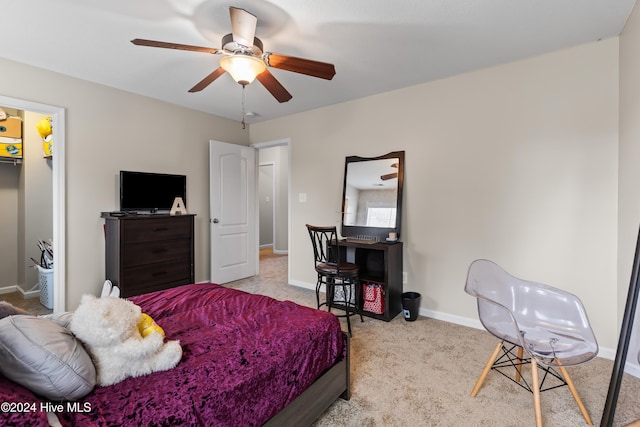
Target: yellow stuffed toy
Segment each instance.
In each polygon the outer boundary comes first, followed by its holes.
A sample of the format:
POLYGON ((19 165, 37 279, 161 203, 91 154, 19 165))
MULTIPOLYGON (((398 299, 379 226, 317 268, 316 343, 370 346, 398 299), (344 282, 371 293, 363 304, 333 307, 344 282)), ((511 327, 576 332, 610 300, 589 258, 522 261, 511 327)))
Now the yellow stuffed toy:
POLYGON ((142 312, 140 319, 138 323, 138 328, 140 333, 143 338, 146 337, 155 331, 159 332, 164 338, 165 336, 164 330, 158 325, 156 323, 148 314, 142 312))
POLYGON ((52 118, 49 116, 43 118, 37 123, 36 127, 38 132, 43 140, 43 154, 45 157, 53 155, 52 127, 52 118))

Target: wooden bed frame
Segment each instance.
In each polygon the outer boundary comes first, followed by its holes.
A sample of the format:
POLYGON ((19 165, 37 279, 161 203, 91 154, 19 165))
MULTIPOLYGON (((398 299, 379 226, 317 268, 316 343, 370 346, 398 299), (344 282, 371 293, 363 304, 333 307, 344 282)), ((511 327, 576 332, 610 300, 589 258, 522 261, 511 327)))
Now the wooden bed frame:
POLYGON ((350 400, 350 340, 349 335, 343 332, 346 345, 346 357, 327 371, 298 397, 266 423, 264 427, 278 427, 282 426, 291 427, 310 426, 333 402, 339 398, 350 400))

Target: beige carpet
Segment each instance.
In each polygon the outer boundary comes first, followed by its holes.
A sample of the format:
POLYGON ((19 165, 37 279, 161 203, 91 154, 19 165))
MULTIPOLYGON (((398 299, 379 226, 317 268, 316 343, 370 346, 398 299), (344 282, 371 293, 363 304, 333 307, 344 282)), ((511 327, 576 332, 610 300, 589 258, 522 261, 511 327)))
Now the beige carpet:
POLYGON ((0 294, 0 299, 8 302, 17 307, 19 307, 34 315, 39 315, 48 314, 52 313, 52 310, 48 309, 43 305, 40 302, 39 296, 34 297, 26 298, 19 292, 13 292, 5 294, 0 294))
MULTIPOLYGON (((496 372, 490 372, 483 387, 474 399, 469 396, 475 382, 497 342, 486 332, 420 316, 415 322, 407 322, 400 315, 388 323, 365 317, 365 322, 354 321, 351 345, 351 377, 352 397, 350 401, 337 400, 313 426, 318 427, 355 426, 487 426, 534 426, 532 395, 496 372)), ((314 291, 287 285, 287 256, 261 258, 260 276, 232 283, 228 285, 251 292, 294 301, 302 305, 315 306, 314 291)), ((599 425, 607 393, 613 361, 598 358, 586 364, 567 368, 595 425, 599 425)), ((586 425, 568 389, 563 387, 541 393, 544 426, 570 427, 586 425)), ((640 379, 625 374, 619 398, 614 426, 622 426, 640 418, 640 379)), ((530 378, 530 372, 527 368, 524 373, 525 378, 530 378)))

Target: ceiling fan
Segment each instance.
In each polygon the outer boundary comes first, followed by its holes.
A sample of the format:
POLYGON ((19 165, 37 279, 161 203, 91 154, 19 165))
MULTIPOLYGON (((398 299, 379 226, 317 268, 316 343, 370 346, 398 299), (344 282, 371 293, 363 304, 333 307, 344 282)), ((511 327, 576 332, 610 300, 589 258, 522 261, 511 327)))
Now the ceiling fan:
MULTIPOLYGON (((398 178, 398 172, 392 172, 394 173, 385 174, 381 175, 380 178, 383 181, 398 178)), ((399 163, 394 163, 389 166, 396 169, 399 167, 399 163)))
POLYGON ((263 42, 255 36, 257 17, 243 9, 230 6, 231 32, 223 37, 221 49, 157 41, 137 38, 131 41, 134 45, 192 51, 223 55, 219 63, 219 67, 190 89, 189 93, 201 91, 223 74, 227 72, 240 84, 244 87, 256 79, 281 103, 288 101, 293 97, 270 72, 267 67, 272 67, 315 77, 331 80, 335 74, 335 69, 333 64, 316 61, 263 51, 263 42))

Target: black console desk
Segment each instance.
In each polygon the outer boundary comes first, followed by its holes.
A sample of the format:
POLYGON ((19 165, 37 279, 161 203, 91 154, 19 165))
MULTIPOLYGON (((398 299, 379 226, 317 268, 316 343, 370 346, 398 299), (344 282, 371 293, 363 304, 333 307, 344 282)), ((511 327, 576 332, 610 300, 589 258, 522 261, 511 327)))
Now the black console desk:
MULTIPOLYGON (((353 262, 359 266, 359 279, 361 284, 366 283, 376 283, 381 284, 384 290, 384 313, 380 315, 363 310, 363 315, 386 321, 390 321, 402 311, 403 275, 403 246, 402 242, 385 243, 387 242, 367 243, 353 241, 339 240, 339 245, 347 250, 339 250, 344 261, 353 262)), ((362 307, 363 300, 357 303, 362 307)))

